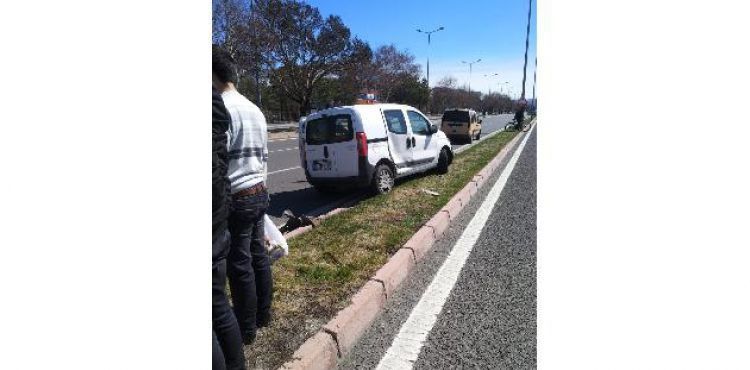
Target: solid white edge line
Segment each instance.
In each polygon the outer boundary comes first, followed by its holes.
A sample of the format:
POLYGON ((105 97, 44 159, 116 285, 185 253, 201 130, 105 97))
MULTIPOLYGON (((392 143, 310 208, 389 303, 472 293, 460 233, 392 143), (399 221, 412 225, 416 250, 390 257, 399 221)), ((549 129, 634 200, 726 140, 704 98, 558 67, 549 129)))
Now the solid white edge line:
POLYGON ((465 263, 478 239, 514 168, 534 128, 532 127, 515 152, 488 194, 447 257, 405 322, 401 327, 389 348, 378 364, 376 370, 395 369, 412 369, 426 340, 455 284, 465 263))

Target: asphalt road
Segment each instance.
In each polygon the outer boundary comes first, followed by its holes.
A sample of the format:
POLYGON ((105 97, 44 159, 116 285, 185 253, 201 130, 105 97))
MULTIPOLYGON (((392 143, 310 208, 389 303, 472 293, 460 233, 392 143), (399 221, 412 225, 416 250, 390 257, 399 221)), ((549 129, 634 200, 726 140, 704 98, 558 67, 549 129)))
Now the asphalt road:
MULTIPOLYGON (((316 216, 325 213, 340 203, 352 198, 357 192, 334 194, 322 194, 313 189, 306 180, 300 162, 297 138, 269 141, 268 178, 267 183, 270 194, 270 205, 267 212, 277 225, 281 225, 286 220, 282 215, 287 208, 296 214, 305 214, 311 216, 316 216)), ((482 136, 501 129, 513 118, 511 114, 487 116, 483 118, 482 136)), ((454 145, 452 148, 456 149, 464 145, 454 145)), ((435 119, 433 123, 440 124, 435 119)))
MULTIPOLYGON (((536 368, 536 134, 533 130, 528 142, 466 261, 414 364, 414 369, 525 369, 536 368)), ((350 352, 339 363, 339 369, 375 369, 392 344, 395 337, 466 227, 486 197, 501 171, 497 170, 489 182, 471 202, 441 240, 437 242, 387 304, 383 313, 350 352)))

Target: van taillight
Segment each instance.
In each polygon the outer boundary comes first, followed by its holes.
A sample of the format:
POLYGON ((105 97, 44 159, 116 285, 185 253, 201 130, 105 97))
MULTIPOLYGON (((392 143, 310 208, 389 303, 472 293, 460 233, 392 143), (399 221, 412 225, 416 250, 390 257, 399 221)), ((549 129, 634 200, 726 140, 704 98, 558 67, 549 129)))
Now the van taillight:
POLYGON ((366 157, 368 154, 367 138, 365 133, 363 132, 357 132, 356 135, 357 143, 357 147, 358 153, 360 157, 366 157))

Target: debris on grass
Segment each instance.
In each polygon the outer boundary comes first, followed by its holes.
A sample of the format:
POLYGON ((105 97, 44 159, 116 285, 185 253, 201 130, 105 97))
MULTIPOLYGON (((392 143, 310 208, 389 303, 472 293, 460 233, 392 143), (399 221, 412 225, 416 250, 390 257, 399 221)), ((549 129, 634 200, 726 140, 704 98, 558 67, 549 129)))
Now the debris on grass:
POLYGON ((422 192, 423 192, 430 195, 434 196, 438 196, 441 195, 437 192, 431 190, 425 189, 423 187, 422 192))

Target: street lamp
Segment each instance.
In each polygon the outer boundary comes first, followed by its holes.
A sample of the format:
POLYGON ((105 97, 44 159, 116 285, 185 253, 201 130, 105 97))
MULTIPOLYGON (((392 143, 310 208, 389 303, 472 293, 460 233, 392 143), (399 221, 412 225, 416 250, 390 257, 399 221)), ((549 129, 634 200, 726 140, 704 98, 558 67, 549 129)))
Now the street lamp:
POLYGON ((417 29, 417 32, 423 33, 427 34, 428 38, 428 44, 427 69, 427 80, 428 88, 430 85, 430 78, 429 57, 429 48, 431 41, 431 34, 440 31, 444 30, 444 27, 440 26, 440 27, 434 30, 430 31, 422 31, 421 29, 417 29))
POLYGON ((481 61, 481 58, 475 61, 471 62, 462 61, 462 63, 467 64, 469 65, 470 75, 468 86, 469 88, 469 92, 471 92, 471 85, 470 87, 471 82, 472 68, 473 64, 477 63, 481 61))
MULTIPOLYGON (((490 77, 499 76, 499 73, 495 73, 493 74, 485 74, 484 76, 485 78, 490 77)), ((491 93, 491 84, 492 86, 491 82, 490 85, 488 87, 488 95, 492 94, 491 93)))
MULTIPOLYGON (((503 83, 503 86, 507 86, 506 87, 504 95, 506 96, 512 101, 511 91, 512 87, 511 83, 507 81, 503 83)), ((511 107, 512 109, 512 106, 511 107)))
POLYGON ((513 86, 514 85, 510 83, 506 81, 505 83, 504 81, 505 91, 505 95, 509 97, 512 101, 515 91, 513 86))
POLYGON ((250 5, 252 27, 253 47, 253 67, 255 74, 256 99, 256 103, 259 108, 262 107, 262 95, 260 83, 260 74, 261 70, 259 58, 259 53, 257 41, 257 34, 255 16, 256 18, 256 12, 255 1, 251 0, 249 5, 250 5))

